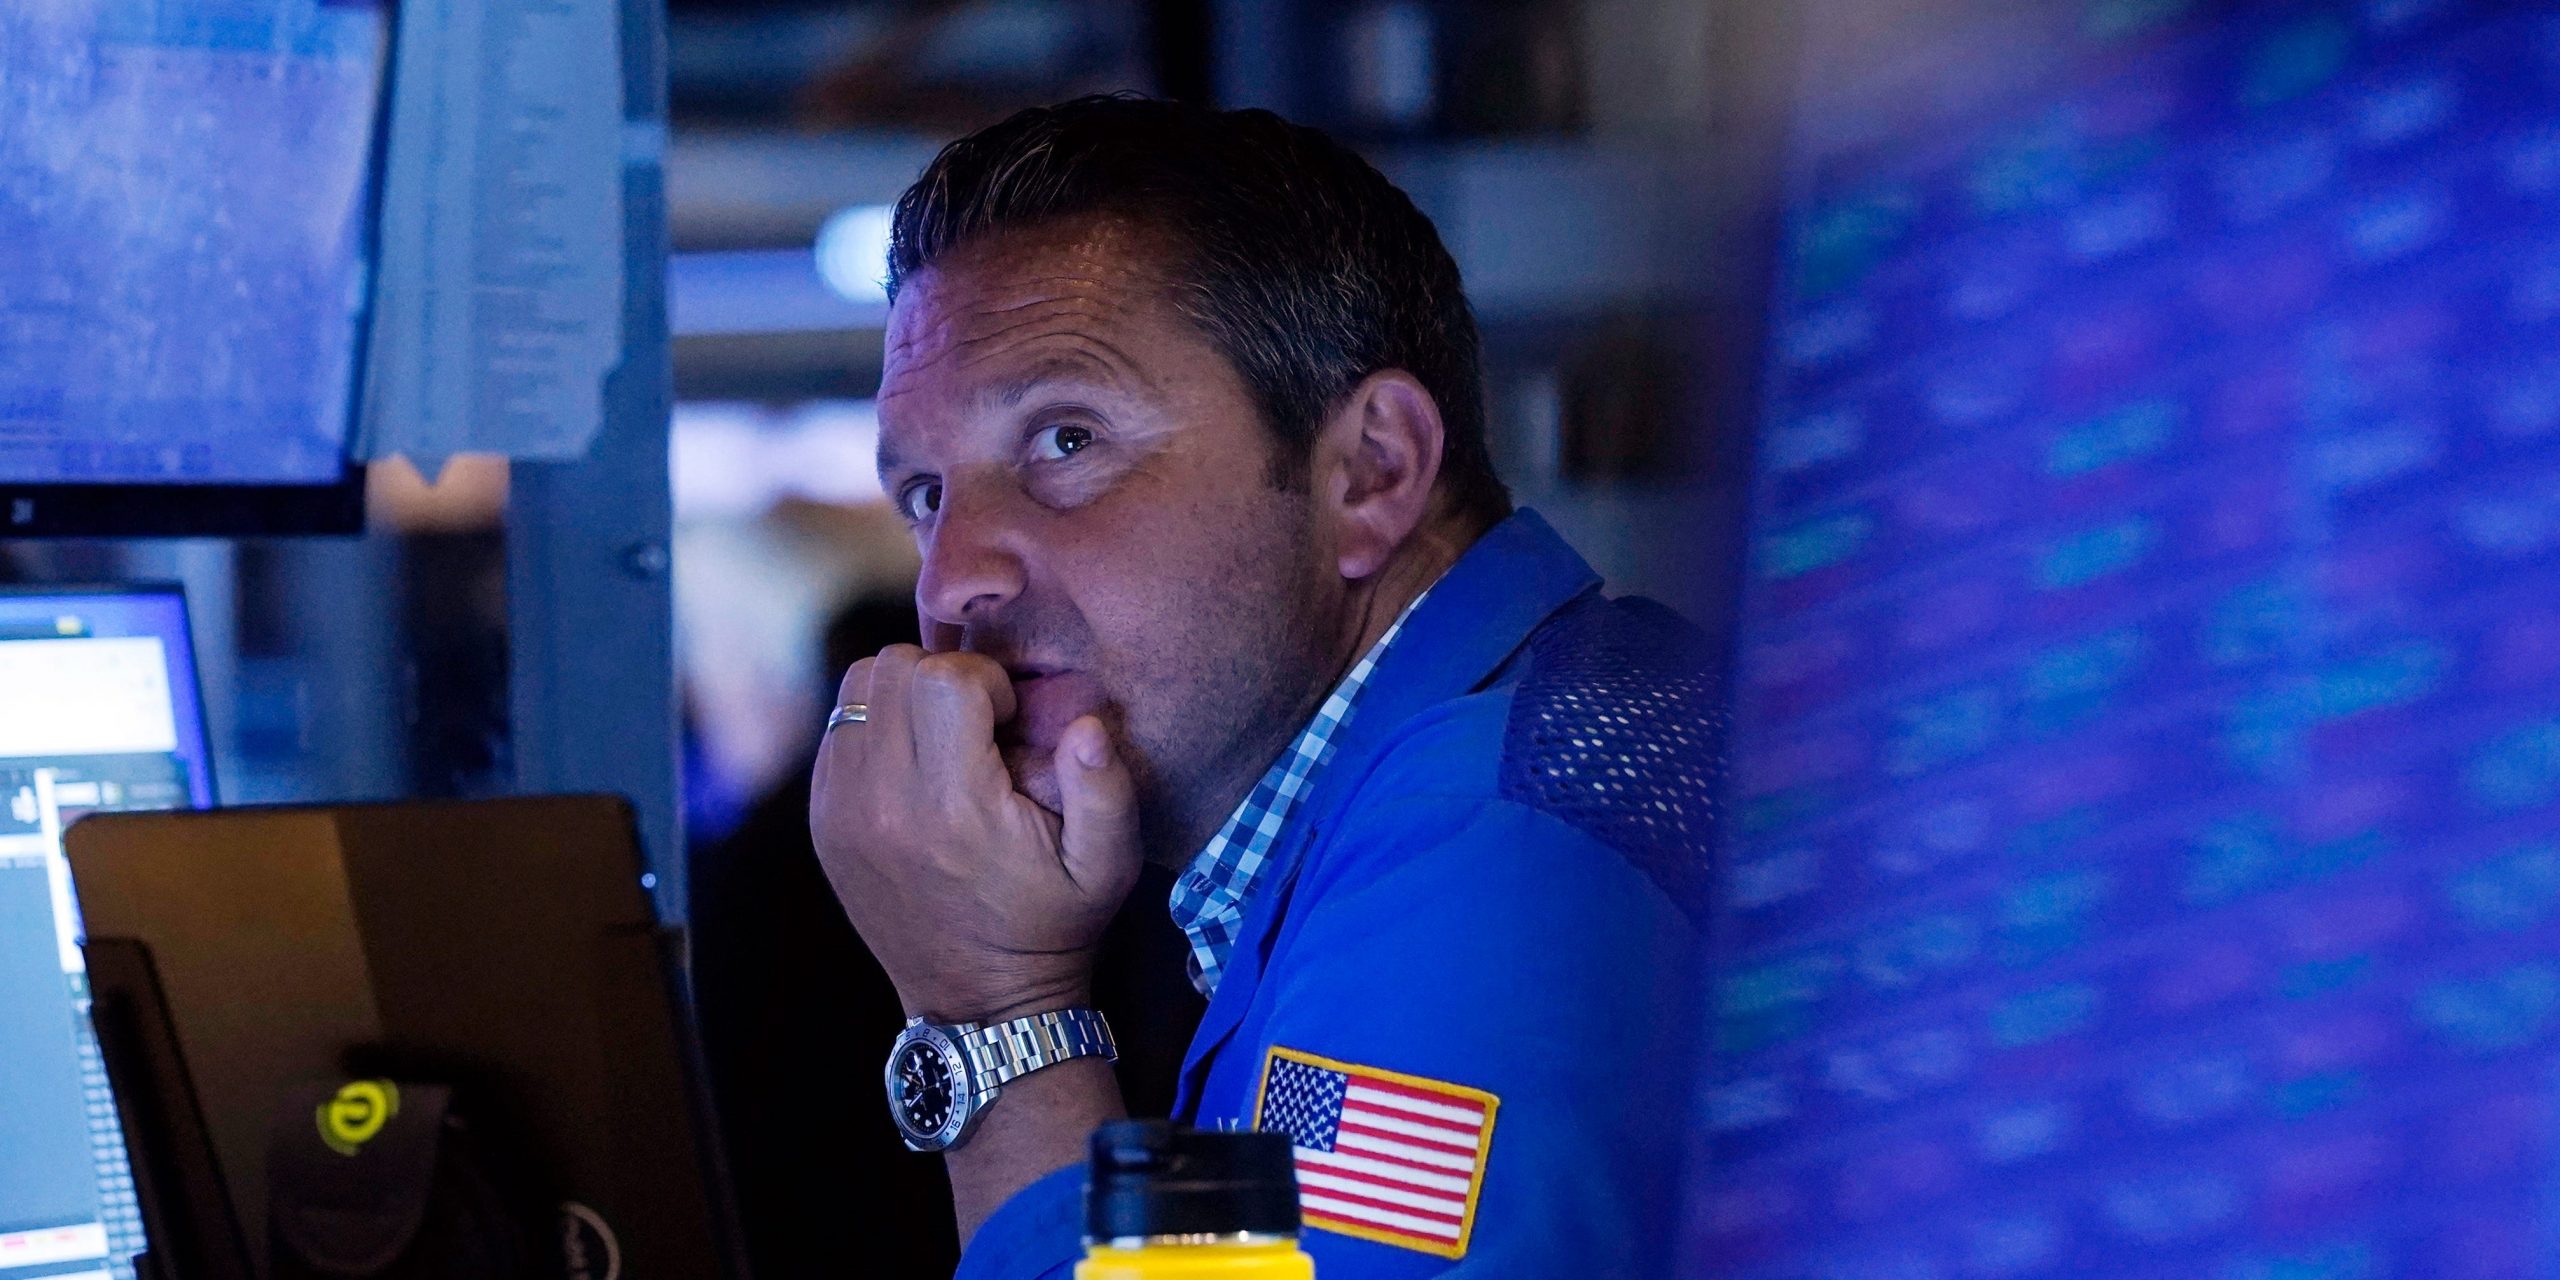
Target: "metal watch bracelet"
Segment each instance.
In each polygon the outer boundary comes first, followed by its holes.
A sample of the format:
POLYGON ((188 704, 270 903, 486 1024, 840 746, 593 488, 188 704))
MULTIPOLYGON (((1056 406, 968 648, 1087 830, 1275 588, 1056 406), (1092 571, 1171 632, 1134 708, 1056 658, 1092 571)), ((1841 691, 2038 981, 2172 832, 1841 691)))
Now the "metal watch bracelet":
POLYGON ((1099 1010, 1079 1007, 1033 1014, 990 1025, 975 1027, 958 1037, 970 1066, 976 1091, 983 1096, 1024 1075, 1073 1058, 1099 1055, 1117 1062, 1116 1040, 1099 1010))

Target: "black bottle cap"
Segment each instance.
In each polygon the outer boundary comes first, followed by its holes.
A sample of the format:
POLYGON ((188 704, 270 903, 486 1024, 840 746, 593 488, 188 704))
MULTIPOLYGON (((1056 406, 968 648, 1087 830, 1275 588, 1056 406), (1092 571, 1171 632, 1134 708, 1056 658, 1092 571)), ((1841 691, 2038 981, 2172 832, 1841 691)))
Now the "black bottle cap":
POLYGON ((1185 1235, 1296 1235, 1301 1225, 1291 1141, 1282 1133, 1202 1131, 1155 1120, 1122 1120, 1103 1124, 1091 1137, 1086 1202, 1086 1238, 1102 1241, 1185 1235))

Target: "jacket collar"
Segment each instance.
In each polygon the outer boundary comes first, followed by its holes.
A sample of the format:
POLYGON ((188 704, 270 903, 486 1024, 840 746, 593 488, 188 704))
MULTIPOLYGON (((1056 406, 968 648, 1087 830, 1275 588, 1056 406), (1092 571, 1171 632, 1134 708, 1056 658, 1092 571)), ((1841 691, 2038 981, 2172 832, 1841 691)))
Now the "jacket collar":
POLYGON ((1337 737, 1337 757, 1354 757, 1420 711, 1483 686, 1499 671, 1538 625, 1565 604, 1601 583, 1599 575, 1536 512, 1522 508, 1483 534, 1429 590, 1371 676, 1358 711, 1337 737))
POLYGON ((1328 793, 1344 777, 1364 773, 1366 759, 1415 714, 1486 685, 1502 670, 1538 625, 1569 602, 1600 585, 1600 576, 1534 512, 1522 508, 1480 537, 1428 592, 1368 680, 1357 712, 1336 736, 1337 753, 1272 850, 1273 868, 1248 904, 1222 980, 1189 1047, 1179 1084, 1176 1119, 1195 1119, 1208 1062, 1239 1025, 1260 982, 1263 945, 1294 890, 1299 861, 1329 806, 1328 793))

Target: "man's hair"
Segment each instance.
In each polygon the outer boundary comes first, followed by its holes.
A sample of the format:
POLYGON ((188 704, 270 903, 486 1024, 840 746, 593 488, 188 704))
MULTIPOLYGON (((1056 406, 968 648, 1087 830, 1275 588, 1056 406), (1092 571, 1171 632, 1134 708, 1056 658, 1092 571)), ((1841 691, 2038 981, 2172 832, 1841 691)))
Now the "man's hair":
POLYGON ((1439 481, 1456 510, 1491 522, 1511 509, 1487 447, 1478 331, 1455 264, 1429 220, 1373 166, 1321 133, 1260 110, 1224 111, 1130 95, 1106 95, 1027 110, 945 147, 895 205, 886 287, 893 299, 903 282, 948 251, 985 235, 1081 216, 1125 219, 1168 237, 1176 306, 1235 367, 1279 442, 1273 482, 1292 487, 1305 483, 1313 439, 1327 414, 1370 373, 1399 368, 1414 376, 1438 404, 1445 435, 1439 481))

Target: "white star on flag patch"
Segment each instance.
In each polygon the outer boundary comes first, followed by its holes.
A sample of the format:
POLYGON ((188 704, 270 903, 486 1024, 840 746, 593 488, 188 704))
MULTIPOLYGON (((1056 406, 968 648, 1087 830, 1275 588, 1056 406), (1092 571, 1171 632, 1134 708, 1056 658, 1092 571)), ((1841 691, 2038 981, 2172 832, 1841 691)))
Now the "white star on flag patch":
POLYGON ((1274 1045, 1267 1056, 1255 1117, 1256 1129, 1289 1134, 1293 1144, 1303 1219, 1309 1227, 1453 1258, 1465 1255, 1499 1101, 1494 1094, 1425 1078, 1345 1063, 1274 1045))

